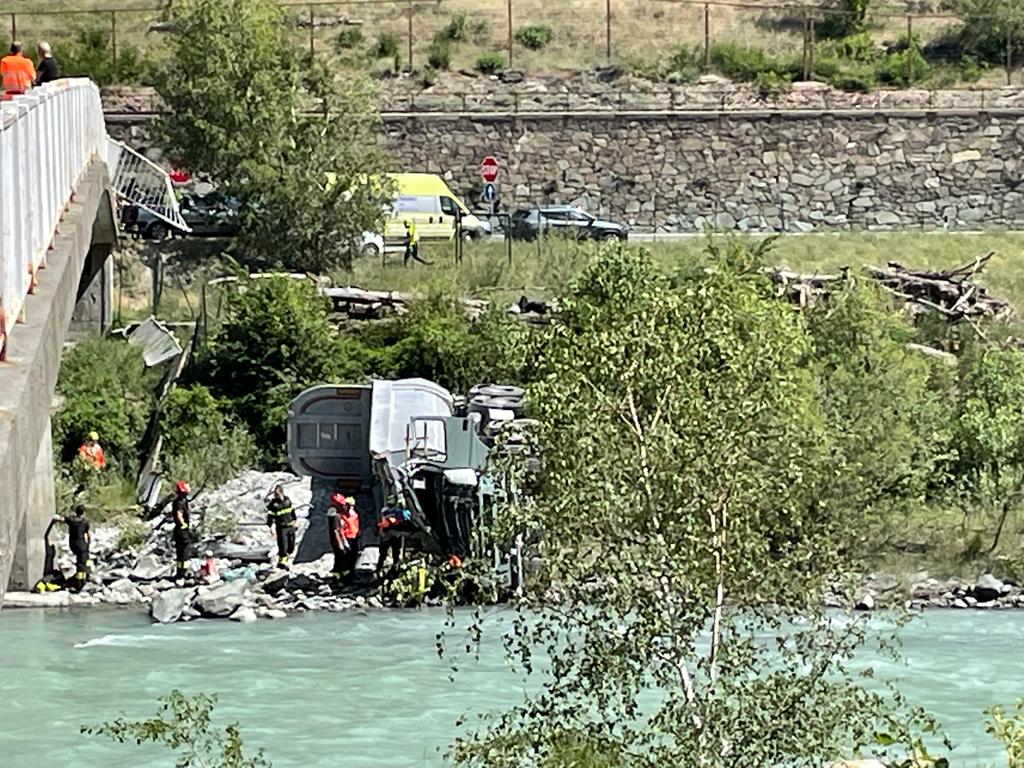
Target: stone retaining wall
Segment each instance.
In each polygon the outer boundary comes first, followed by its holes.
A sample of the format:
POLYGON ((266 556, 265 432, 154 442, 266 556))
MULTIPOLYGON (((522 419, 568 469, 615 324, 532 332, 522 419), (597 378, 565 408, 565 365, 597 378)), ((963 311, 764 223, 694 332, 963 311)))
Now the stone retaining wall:
MULTIPOLYGON (((698 232, 708 225, 721 229, 766 232, 861 228, 1024 228, 1024 110, 1000 109, 991 111, 905 111, 499 114, 384 115, 384 129, 394 169, 441 172, 470 205, 479 205, 480 183, 477 168, 484 155, 495 155, 500 163, 499 189, 505 209, 545 202, 576 202, 596 214, 622 220, 635 228, 698 232)), ((137 146, 147 146, 145 117, 109 117, 110 132, 137 146)))
POLYGON ((621 219, 636 227, 691 231, 710 225, 723 230, 768 231, 863 228, 999 228, 1024 226, 1024 115, 1024 111, 985 114, 769 113, 688 115, 668 114, 477 117, 390 117, 384 121, 397 168, 438 170, 453 179, 453 185, 469 196, 479 187, 476 168, 482 157, 491 153, 501 162, 500 191, 506 208, 538 202, 578 202, 593 213, 621 219))

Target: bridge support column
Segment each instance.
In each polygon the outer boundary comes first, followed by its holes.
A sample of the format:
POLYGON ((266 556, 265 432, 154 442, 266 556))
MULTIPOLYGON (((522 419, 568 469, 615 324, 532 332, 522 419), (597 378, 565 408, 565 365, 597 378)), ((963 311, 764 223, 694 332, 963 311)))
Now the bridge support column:
POLYGON ((113 318, 113 259, 110 258, 113 246, 108 243, 92 243, 82 273, 77 293, 77 300, 68 331, 74 336, 83 336, 107 331, 111 326, 113 318))
POLYGON ((28 484, 20 531, 16 540, 8 590, 29 590, 43 574, 44 558, 44 535, 51 517, 56 513, 53 465, 53 452, 51 440, 51 425, 48 418, 39 447, 31 477, 28 484))

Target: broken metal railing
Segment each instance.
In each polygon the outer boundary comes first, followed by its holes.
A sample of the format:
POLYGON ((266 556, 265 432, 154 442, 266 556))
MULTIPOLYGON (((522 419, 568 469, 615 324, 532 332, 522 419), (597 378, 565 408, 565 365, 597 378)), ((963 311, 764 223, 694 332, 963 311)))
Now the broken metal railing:
POLYGON ((123 143, 107 137, 107 163, 112 185, 119 202, 140 208, 177 230, 188 233, 192 231, 181 214, 173 185, 167 172, 158 165, 123 143))

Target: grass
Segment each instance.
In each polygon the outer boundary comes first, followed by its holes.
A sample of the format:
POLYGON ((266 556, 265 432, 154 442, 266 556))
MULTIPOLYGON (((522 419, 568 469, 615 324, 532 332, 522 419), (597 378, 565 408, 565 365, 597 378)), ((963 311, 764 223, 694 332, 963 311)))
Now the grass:
MULTIPOLYGON (((424 257, 435 262, 432 266, 417 265, 402 268, 400 254, 388 254, 388 266, 382 267, 380 261, 359 260, 351 273, 334 275, 336 282, 370 289, 433 292, 482 298, 516 298, 523 293, 548 297, 567 283, 585 261, 594 246, 561 241, 540 243, 515 243, 510 266, 502 243, 466 244, 462 266, 454 265, 452 244, 425 246, 424 257)), ((883 266, 890 260, 909 266, 940 269, 955 266, 990 252, 995 252, 980 280, 994 295, 1005 298, 1016 306, 1024 307, 1024 265, 1018 266, 1018 259, 1024 259, 1024 233, 1002 233, 981 235, 904 233, 892 234, 846 233, 779 237, 775 240, 770 261, 803 272, 829 272, 846 265, 855 269, 869 265, 883 266)), ((707 246, 703 237, 698 237, 670 242, 637 243, 631 247, 643 248, 668 269, 695 256, 707 246)))
MULTIPOLYGON (((556 4, 539 0, 512 0, 512 32, 529 25, 547 25, 555 32, 552 41, 540 50, 531 51, 514 41, 512 66, 534 73, 580 70, 610 62, 606 55, 606 0, 564 0, 556 4)), ((642 71, 661 70, 680 46, 702 47, 704 42, 704 6, 668 3, 661 0, 615 0, 611 5, 611 62, 642 71)), ((466 40, 452 44, 451 70, 470 69, 481 53, 497 50, 507 55, 509 24, 507 0, 440 0, 412 5, 413 66, 419 72, 427 62, 427 51, 434 36, 448 26, 454 16, 465 14, 471 31, 466 40)), ((758 0, 751 0, 749 6, 712 5, 709 10, 710 42, 757 47, 772 55, 800 55, 803 48, 803 20, 797 11, 760 9, 758 0)), ((112 5, 104 0, 50 0, 41 7, 64 14, 41 14, 39 4, 23 0, 14 0, 5 10, 15 14, 19 37, 29 45, 42 38, 53 42, 59 62, 61 41, 82 27, 111 30, 111 13, 100 11, 112 5), (97 13, 65 13, 72 10, 97 13)), ((348 18, 362 28, 365 41, 343 54, 347 58, 364 52, 380 33, 390 33, 400 40, 399 58, 402 69, 408 65, 409 5, 399 0, 351 5, 317 5, 313 13, 322 21, 348 18)), ((161 34, 148 29, 161 15, 157 10, 118 11, 115 24, 118 44, 132 43, 148 51, 160 46, 161 34)), ((903 18, 878 19, 870 31, 877 43, 892 42, 906 32, 903 18)), ((317 54, 337 59, 335 43, 342 26, 315 28, 312 42, 317 54)), ((308 8, 296 3, 288 8, 296 47, 304 51, 310 48, 310 31, 297 25, 308 18, 308 8)), ((925 41, 943 35, 952 22, 920 19, 915 22, 915 29, 925 41)), ((1001 85, 1003 74, 996 68, 984 76, 987 84, 1001 85)), ((393 67, 393 62, 383 61, 370 65, 377 70, 393 67)), ((148 10, 162 4, 148 2, 137 5, 148 10)), ((778 0, 759 0, 765 7, 778 0)))

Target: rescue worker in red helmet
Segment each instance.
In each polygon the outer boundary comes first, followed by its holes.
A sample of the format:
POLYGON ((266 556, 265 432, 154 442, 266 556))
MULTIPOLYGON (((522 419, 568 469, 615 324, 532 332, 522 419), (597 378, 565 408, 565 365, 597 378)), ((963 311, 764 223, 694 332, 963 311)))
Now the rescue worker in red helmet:
POLYGON ((189 561, 192 555, 192 550, 190 496, 191 489, 188 483, 184 481, 178 481, 175 485, 174 495, 159 502, 150 512, 150 517, 156 517, 169 503, 171 508, 169 519, 173 522, 172 539, 175 550, 176 581, 182 582, 187 575, 189 561))
POLYGON ((346 497, 340 493, 334 493, 331 498, 331 506, 327 512, 328 531, 330 543, 334 557, 334 563, 331 574, 332 579, 340 581, 354 569, 359 552, 358 543, 360 531, 358 514, 356 510, 354 497, 346 497))

